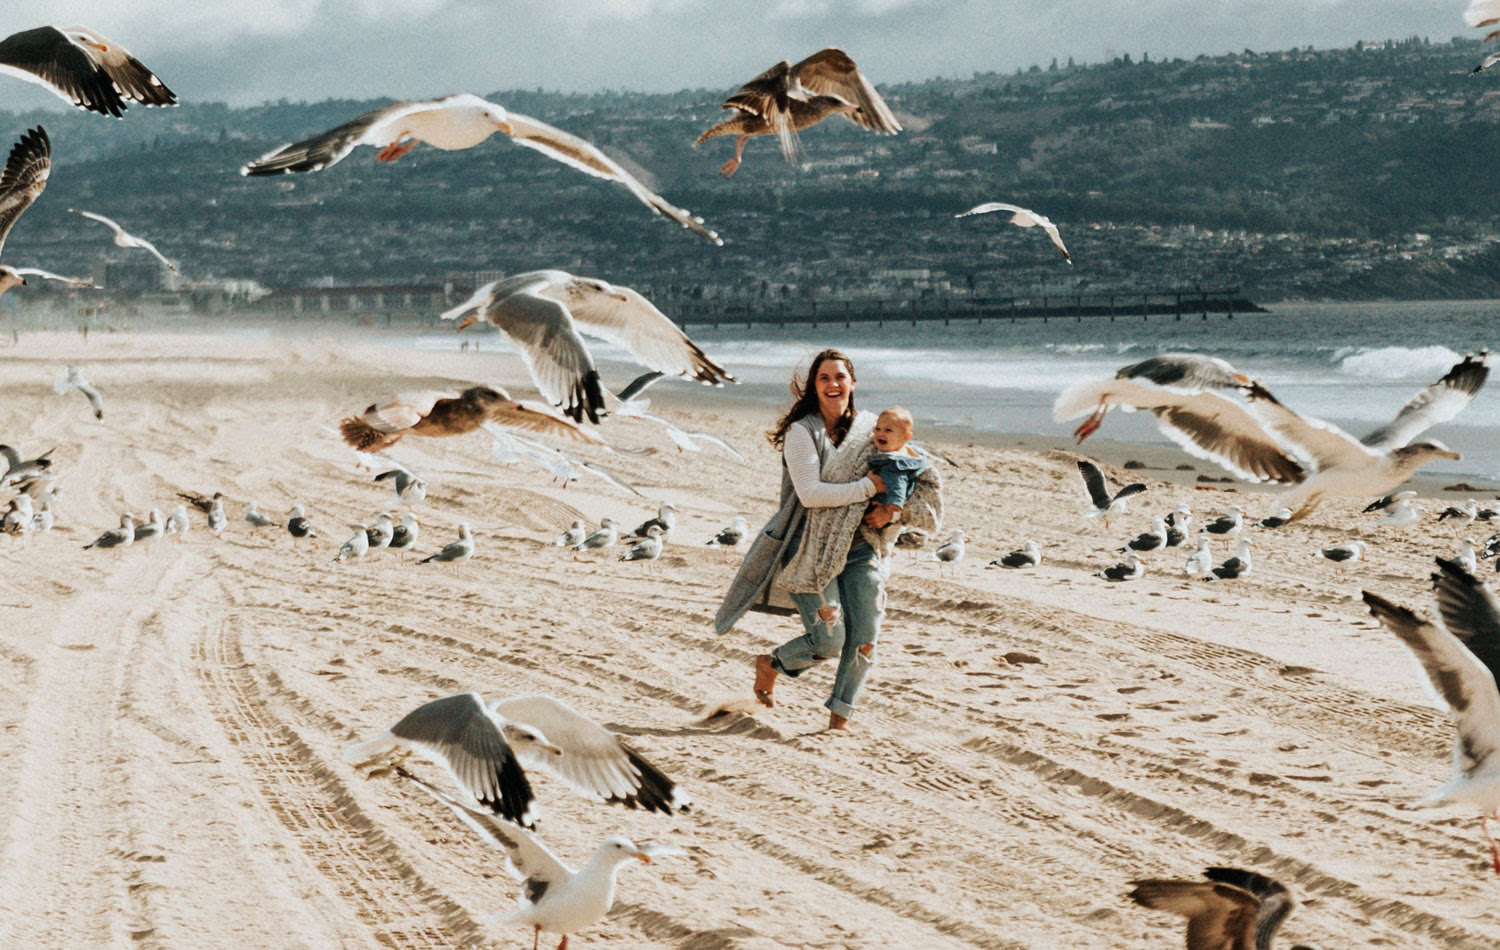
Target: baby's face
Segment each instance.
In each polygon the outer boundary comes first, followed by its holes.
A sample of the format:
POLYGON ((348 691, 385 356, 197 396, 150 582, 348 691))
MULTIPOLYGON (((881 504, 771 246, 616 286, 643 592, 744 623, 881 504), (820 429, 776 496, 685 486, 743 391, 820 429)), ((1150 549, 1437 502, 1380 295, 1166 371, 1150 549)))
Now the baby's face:
POLYGON ((902 449, 912 436, 911 428, 905 420, 887 413, 882 413, 877 419, 872 436, 873 443, 881 452, 893 452, 902 449))

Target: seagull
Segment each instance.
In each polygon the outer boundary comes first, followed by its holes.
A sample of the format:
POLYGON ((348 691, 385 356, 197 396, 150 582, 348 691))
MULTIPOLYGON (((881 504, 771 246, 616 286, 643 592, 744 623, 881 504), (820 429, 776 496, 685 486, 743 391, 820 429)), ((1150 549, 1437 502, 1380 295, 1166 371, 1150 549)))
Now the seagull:
POLYGON ((898 533, 894 543, 895 547, 916 551, 925 547, 929 538, 928 533, 921 529, 910 527, 902 527, 898 533))
POLYGON ((347 444, 359 451, 372 452, 389 448, 407 434, 429 437, 447 437, 476 431, 487 423, 596 444, 603 444, 597 436, 537 405, 514 400, 504 390, 481 386, 467 388, 457 397, 430 392, 394 396, 372 403, 359 415, 345 418, 340 424, 340 432, 347 444))
POLYGON ((1228 515, 1218 517, 1214 521, 1205 523, 1202 529, 1212 534, 1224 534, 1237 533, 1243 529, 1243 509, 1237 505, 1230 506, 1228 515))
POLYGON ((355 533, 342 545, 337 555, 331 560, 335 563, 347 560, 363 558, 368 552, 370 547, 366 528, 362 525, 350 525, 355 533))
POLYGON ((1477 501, 1473 498, 1468 498, 1462 507, 1448 506, 1439 514, 1437 520, 1440 522, 1449 518, 1462 518, 1464 524, 1472 524, 1478 517, 1478 510, 1477 501))
POLYGON ((177 266, 166 258, 150 241, 133 235, 112 219, 92 212, 69 208, 70 212, 76 213, 105 225, 114 232, 113 240, 116 245, 123 248, 136 248, 145 250, 154 256, 174 274, 179 272, 177 266))
POLYGON ((60 275, 40 268, 30 267, 13 267, 9 269, 16 275, 22 278, 33 277, 67 284, 71 288, 95 288, 94 284, 91 279, 60 275))
POLYGON ((1500 605, 1491 589, 1453 561, 1437 559, 1442 572, 1434 576, 1438 617, 1424 622, 1411 611, 1365 590, 1361 596, 1379 622, 1402 640, 1422 664, 1431 683, 1449 707, 1456 721, 1457 735, 1452 754, 1453 778, 1412 807, 1425 808, 1459 803, 1480 809, 1482 830, 1490 846, 1494 872, 1500 876, 1500 847, 1489 832, 1488 821, 1500 816, 1500 703, 1494 672, 1500 661, 1500 605))
POLYGON ((126 100, 147 106, 170 106, 178 104, 176 96, 161 80, 125 49, 93 31, 79 25, 62 29, 46 26, 13 34, 0 42, 0 72, 42 86, 64 100, 81 109, 119 118, 127 108, 126 100))
POLYGON ((420 526, 415 516, 409 510, 401 513, 399 521, 392 529, 392 536, 388 546, 393 550, 397 550, 403 553, 414 546, 419 536, 420 526))
POLYGON ((1478 567, 1478 561, 1475 551, 1477 542, 1472 539, 1465 539, 1458 554, 1454 559, 1464 570, 1471 574, 1477 573, 1478 567))
POLYGON ((1122 581, 1139 579, 1144 573, 1144 569, 1141 559, 1134 551, 1126 551, 1127 563, 1118 565, 1096 572, 1095 576, 1112 581, 1122 581))
POLYGON ((207 513, 208 528, 215 537, 221 536, 227 525, 227 517, 223 507, 223 497, 221 493, 215 493, 210 507, 207 513))
POLYGON ((179 543, 185 539, 190 527, 190 523, 186 506, 182 504, 177 504, 167 519, 165 533, 176 536, 179 543))
POLYGON ((394 528, 392 516, 384 512, 377 515, 375 524, 366 529, 366 538, 369 550, 377 550, 389 547, 393 539, 394 533, 394 528))
MULTIPOLYGON (((3 251, 5 241, 18 219, 37 199, 45 189, 51 169, 50 141, 44 129, 40 125, 21 136, 10 152, 3 170, 0 174, 0 251, 3 251)), ((11 267, 0 263, 0 295, 14 286, 27 284, 24 276, 11 267)))
POLYGON ((1387 514, 1375 523, 1375 527, 1387 526, 1402 527, 1420 522, 1426 509, 1420 506, 1413 505, 1409 498, 1398 498, 1387 510, 1387 514))
MULTIPOLYGON (((1278 881, 1257 873, 1234 868, 1212 867, 1205 871, 1206 881, 1149 879, 1133 881, 1130 898, 1143 907, 1171 912, 1188 918, 1186 950, 1271 950, 1276 932, 1297 905, 1287 888, 1278 881)), ((1300 943, 1290 950, 1312 950, 1300 943)))
POLYGON ((715 536, 705 543, 709 546, 736 548, 744 539, 748 532, 748 524, 744 516, 736 516, 730 526, 721 529, 715 536))
POLYGON ((1252 544, 1248 539, 1240 538, 1235 555, 1220 565, 1212 568, 1204 579, 1209 581, 1234 579, 1249 575, 1252 570, 1252 563, 1250 551, 1252 544))
POLYGON ((1026 568, 1039 566, 1041 559, 1040 548, 1034 540, 1026 540, 1023 545, 1022 549, 1011 552, 1003 557, 990 562, 988 566, 998 566, 1003 568, 1016 569, 1026 568))
POLYGON ((664 530, 658 525, 652 524, 645 533, 645 537, 635 541, 628 550, 619 557, 619 561, 630 561, 641 560, 652 561, 658 559, 662 553, 664 530))
POLYGON ((1184 567, 1184 574, 1197 577, 1210 576, 1214 565, 1209 536, 1205 533, 1199 533, 1198 540, 1198 548, 1187 560, 1184 567))
POLYGON ((157 540, 164 535, 166 526, 158 509, 150 509, 148 521, 141 523, 137 523, 134 528, 133 535, 133 543, 144 543, 148 544, 157 540))
POLYGON ((1187 535, 1191 530, 1193 520, 1191 508, 1184 503, 1178 505, 1174 511, 1168 514, 1164 520, 1167 528, 1167 546, 1172 547, 1180 546, 1185 540, 1187 535))
POLYGON ((1478 65, 1471 70, 1471 73, 1478 73, 1487 69, 1500 62, 1500 53, 1490 53, 1478 65))
POLYGON ((243 517, 244 521, 253 527, 266 527, 275 525, 276 521, 263 513, 258 508, 256 502, 250 501, 246 505, 243 517))
POLYGON ((623 540, 632 540, 645 537, 651 527, 659 527, 664 537, 668 538, 675 527, 676 515, 678 510, 674 503, 664 502, 659 506, 657 516, 644 522, 628 535, 623 540))
POLYGON ((563 531, 555 542, 555 546, 572 547, 581 543, 588 533, 585 523, 581 520, 574 520, 569 528, 563 531))
POLYGON ((13 536, 20 536, 24 542, 33 529, 36 513, 30 495, 23 494, 9 501, 9 507, 0 523, 0 531, 13 536))
POLYGON ((133 543, 135 522, 133 516, 126 514, 121 516, 119 528, 106 531, 89 544, 83 549, 127 547, 133 543))
POLYGON ((1366 543, 1362 541, 1354 541, 1344 544, 1322 549, 1315 555, 1337 563, 1348 562, 1354 560, 1366 560, 1366 543))
POLYGON ((572 547, 575 552, 585 549, 599 549, 613 546, 617 540, 616 522, 612 519, 606 517, 601 519, 600 527, 589 534, 581 541, 572 547))
POLYGON ((47 533, 51 531, 54 524, 54 514, 51 510, 48 500, 37 503, 32 519, 31 530, 35 532, 47 533))
MULTIPOLYGON (((1127 543, 1128 548, 1138 551, 1149 551, 1168 546, 1168 530, 1164 519, 1158 518, 1154 520, 1153 531, 1141 534, 1127 543)), ((1121 551, 1126 549, 1121 547, 1121 551)))
POLYGON ((102 420, 103 416, 102 400, 97 390, 84 378, 76 367, 69 365, 65 367, 65 376, 53 383, 54 392, 58 394, 65 394, 69 388, 76 388, 84 395, 93 411, 97 420, 102 420))
POLYGON ((55 448, 49 450, 32 459, 23 461, 18 451, 9 445, 0 445, 0 456, 6 463, 6 470, 0 474, 0 487, 6 486, 39 476, 46 472, 53 465, 50 456, 55 448))
POLYGON ((1087 513, 1086 517, 1092 518, 1102 516, 1107 530, 1109 514, 1118 511, 1124 511, 1127 498, 1147 490, 1143 483, 1133 483, 1120 488, 1114 495, 1110 496, 1102 471, 1090 461, 1079 459, 1076 464, 1089 494, 1093 510, 1087 513))
POLYGON ((294 505, 287 513, 289 517, 286 525, 288 533, 295 538, 312 537, 319 536, 305 514, 304 506, 299 503, 294 505))
POLYGON ((945 565, 957 566, 963 559, 965 552, 965 543, 969 538, 964 531, 959 530, 954 532, 947 542, 935 549, 930 559, 938 562, 940 573, 945 565))
POLYGON ((390 480, 395 494, 396 504, 417 505, 426 499, 426 481, 405 468, 396 468, 376 474, 373 480, 377 482, 390 480))
POLYGON ((418 563, 439 562, 456 562, 469 560, 475 552, 475 543, 468 523, 461 523, 459 527, 459 538, 443 547, 439 552, 424 559, 418 563))
POLYGON ((579 334, 587 334, 626 349, 632 357, 652 370, 717 386, 737 380, 703 352, 675 323, 638 292, 596 278, 580 277, 561 270, 540 270, 515 275, 483 285, 469 299, 439 315, 447 321, 467 315, 458 325, 459 331, 482 319, 496 326, 519 353, 540 393, 577 422, 585 415, 596 424, 606 401, 593 358, 579 334))
POLYGON ((536 442, 487 424, 485 430, 495 437, 494 455, 504 463, 517 462, 523 455, 541 465, 566 486, 577 479, 579 470, 586 471, 617 488, 635 495, 644 497, 641 492, 621 480, 599 465, 573 457, 542 443, 536 442))
POLYGON ((1417 495, 1417 491, 1410 490, 1388 494, 1367 505, 1361 512, 1368 513, 1387 508, 1401 501, 1414 499, 1417 495))
POLYGON ((620 415, 630 418, 637 418, 659 424, 677 447, 679 452, 685 451, 698 452, 702 450, 698 442, 702 441, 719 446, 741 463, 747 463, 745 457, 724 439, 710 432, 683 430, 670 421, 660 416, 643 411, 638 403, 623 403, 618 411, 620 415))
POLYGON ((692 143, 695 147, 712 138, 730 134, 736 135, 735 155, 719 170, 726 177, 732 177, 741 163, 742 150, 752 137, 765 134, 777 135, 785 159, 795 164, 802 150, 798 132, 839 113, 861 127, 878 134, 896 134, 903 128, 876 90, 844 51, 830 46, 794 64, 782 61, 748 82, 723 103, 724 110, 734 110, 734 114, 705 131, 692 143))
POLYGON ((530 825, 536 819, 532 792, 525 770, 543 770, 593 800, 669 814, 691 805, 675 783, 613 733, 551 696, 537 695, 487 701, 476 692, 466 692, 427 702, 369 739, 345 747, 343 761, 356 766, 414 752, 447 770, 455 784, 473 804, 519 824, 530 825))
POLYGON ((1072 264, 1071 256, 1064 243, 1057 227, 1049 218, 1036 212, 1011 204, 1000 202, 990 202, 981 204, 955 216, 957 218, 1000 211, 1011 213, 1010 223, 1022 228, 1041 227, 1069 265, 1072 264))
MULTIPOLYGON (((1073 433, 1080 443, 1099 428, 1109 409, 1120 406, 1128 410, 1144 409, 1155 412, 1162 431, 1181 445, 1180 437, 1170 432, 1179 413, 1198 413, 1209 415, 1221 408, 1216 400, 1199 400, 1198 395, 1212 390, 1241 389, 1252 382, 1250 377, 1236 370, 1224 360, 1199 354, 1174 352, 1162 354, 1120 368, 1112 379, 1078 383, 1065 389, 1052 406, 1054 419, 1060 423, 1081 416, 1089 416, 1073 433)), ((1239 405, 1229 400, 1221 400, 1233 408, 1239 405)))
POLYGON ((463 93, 435 99, 395 102, 365 113, 329 131, 277 149, 243 166, 240 174, 260 176, 284 173, 320 171, 337 163, 363 144, 379 148, 377 160, 392 163, 422 142, 442 150, 470 149, 501 131, 519 145, 530 148, 587 175, 620 184, 656 214, 670 219, 721 247, 724 241, 697 216, 664 200, 596 146, 582 138, 468 93, 463 93))
POLYGON ((1257 522, 1258 526, 1263 528, 1270 529, 1278 528, 1288 523, 1291 519, 1292 513, 1290 508, 1283 507, 1278 509, 1272 514, 1264 518, 1257 522))

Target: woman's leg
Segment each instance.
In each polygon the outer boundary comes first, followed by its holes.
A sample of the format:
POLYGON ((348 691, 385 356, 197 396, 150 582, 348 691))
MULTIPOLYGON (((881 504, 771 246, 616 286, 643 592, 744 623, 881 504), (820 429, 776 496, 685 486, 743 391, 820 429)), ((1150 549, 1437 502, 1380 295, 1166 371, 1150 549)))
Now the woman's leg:
POLYGON ((869 545, 859 545, 852 551, 844 569, 834 583, 840 588, 846 633, 831 695, 825 705, 835 717, 830 724, 838 728, 853 714, 854 706, 868 674, 875 661, 875 651, 885 610, 885 565, 869 545))
POLYGON ((806 632, 784 643, 770 654, 756 656, 754 694, 767 707, 775 706, 772 696, 778 672, 795 678, 804 670, 825 660, 842 655, 845 636, 842 615, 831 622, 823 620, 818 613, 820 608, 831 605, 837 610, 839 603, 839 583, 836 577, 821 594, 792 594, 806 632))

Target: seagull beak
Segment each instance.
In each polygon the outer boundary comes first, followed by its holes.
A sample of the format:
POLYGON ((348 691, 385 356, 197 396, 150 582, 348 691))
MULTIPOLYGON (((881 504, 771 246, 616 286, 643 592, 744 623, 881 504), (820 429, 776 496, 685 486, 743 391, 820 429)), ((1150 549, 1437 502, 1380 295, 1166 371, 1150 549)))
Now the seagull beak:
POLYGON ((1234 378, 1242 385, 1249 385, 1252 383, 1252 379, 1245 374, 1235 373, 1234 378))
POLYGON ((644 863, 649 864, 653 863, 651 856, 643 851, 636 850, 632 855, 644 863))
POLYGON ((544 748, 549 751, 554 755, 559 756, 563 755, 563 750, 557 746, 548 744, 544 748))

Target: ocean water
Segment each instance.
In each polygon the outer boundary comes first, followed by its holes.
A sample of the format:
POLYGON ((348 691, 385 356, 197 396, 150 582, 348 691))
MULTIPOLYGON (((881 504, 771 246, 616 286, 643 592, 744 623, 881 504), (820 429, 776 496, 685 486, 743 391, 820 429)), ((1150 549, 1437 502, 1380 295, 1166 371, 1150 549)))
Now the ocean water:
MULTIPOLYGON (((1274 306, 1269 313, 1224 315, 1099 318, 938 323, 803 327, 691 327, 691 336, 743 383, 720 391, 723 398, 785 405, 789 377, 824 346, 846 351, 856 366, 858 405, 873 410, 898 402, 912 411, 921 427, 961 427, 996 432, 1065 435, 1076 425, 1052 422, 1050 404, 1065 387, 1083 379, 1110 376, 1119 367, 1157 353, 1184 350, 1220 356, 1265 384, 1285 405, 1343 427, 1357 437, 1389 420, 1411 396, 1439 377, 1465 353, 1487 347, 1500 350, 1500 301, 1274 306)), ((1429 433, 1465 455, 1463 460, 1431 465, 1429 471, 1500 479, 1500 381, 1498 377, 1454 420, 1429 433)), ((1148 414, 1112 412, 1096 438, 1166 443, 1148 414)), ((603 362, 627 357, 603 345, 596 351, 603 362)), ((617 379, 608 371, 606 382, 618 388, 629 378, 617 379)), ((430 344, 453 347, 451 335, 430 344)))

